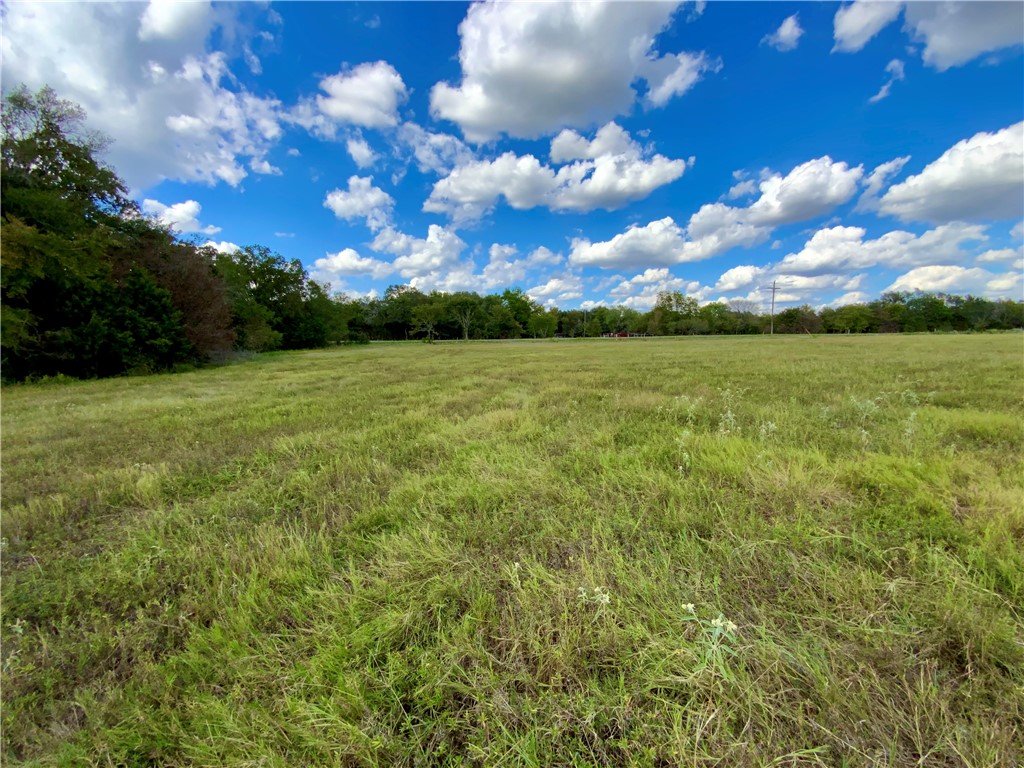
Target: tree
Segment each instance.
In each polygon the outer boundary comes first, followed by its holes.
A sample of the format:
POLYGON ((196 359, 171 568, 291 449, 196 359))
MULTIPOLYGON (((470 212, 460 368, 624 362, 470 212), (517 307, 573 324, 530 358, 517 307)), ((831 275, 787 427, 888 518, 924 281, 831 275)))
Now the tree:
POLYGON ((542 311, 540 305, 530 299, 524 291, 518 288, 505 289, 501 295, 502 302, 508 310, 521 330, 527 328, 531 316, 536 313, 542 311))
POLYGON ((470 327, 480 308, 481 300, 479 294, 468 292, 459 292, 449 296, 447 300, 448 313, 461 329, 464 340, 469 340, 470 327))
POLYGON ((0 215, 3 225, 0 283, 4 322, 2 354, 6 379, 41 375, 108 376, 132 370, 165 370, 179 364, 197 361, 203 356, 186 336, 184 316, 155 265, 137 257, 149 240, 159 237, 127 198, 124 184, 97 156, 105 141, 83 128, 85 115, 78 106, 60 99, 47 87, 33 94, 21 86, 4 98, 0 119, 0 215))
POLYGON ((412 310, 412 319, 414 332, 425 333, 428 341, 432 342, 434 338, 437 327, 445 317, 446 309, 443 303, 432 296, 432 300, 421 303, 412 310))
POLYGON ((552 309, 545 312, 538 313, 531 316, 528 322, 527 329, 535 338, 550 338, 556 332, 558 325, 558 309, 552 309))

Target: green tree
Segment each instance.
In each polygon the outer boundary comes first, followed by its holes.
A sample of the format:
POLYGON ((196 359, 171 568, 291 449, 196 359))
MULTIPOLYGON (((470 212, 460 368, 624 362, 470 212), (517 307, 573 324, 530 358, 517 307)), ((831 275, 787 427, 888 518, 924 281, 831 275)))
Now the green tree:
POLYGON ((469 340, 471 326, 480 313, 481 299, 478 294, 470 292, 458 292, 449 296, 447 300, 447 307, 449 315, 460 328, 464 340, 469 340))
POLYGON ((184 316, 171 292, 162 285, 158 266, 138 257, 149 240, 161 236, 139 216, 118 176, 97 159, 104 140, 84 129, 84 112, 46 87, 33 94, 21 86, 4 98, 0 121, 0 215, 3 225, 0 279, 3 313, 3 368, 6 379, 41 375, 108 376, 132 370, 162 370, 203 357, 186 336, 184 316))

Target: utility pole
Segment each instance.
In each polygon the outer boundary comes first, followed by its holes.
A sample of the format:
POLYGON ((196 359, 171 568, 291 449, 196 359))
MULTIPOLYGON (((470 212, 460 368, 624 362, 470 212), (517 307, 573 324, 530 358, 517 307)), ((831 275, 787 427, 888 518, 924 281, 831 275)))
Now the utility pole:
POLYGON ((770 335, 774 335, 774 317, 775 297, 777 290, 777 285, 774 279, 771 288, 772 295, 771 308, 770 335))

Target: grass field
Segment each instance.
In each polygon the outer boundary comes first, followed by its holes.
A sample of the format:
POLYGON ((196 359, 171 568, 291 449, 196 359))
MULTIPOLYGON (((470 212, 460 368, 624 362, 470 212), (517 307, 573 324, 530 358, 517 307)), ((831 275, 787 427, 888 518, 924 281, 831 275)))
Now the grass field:
POLYGON ((1024 335, 709 338, 388 345, 271 355, 223 368, 169 376, 10 387, 3 390, 3 749, 5 764, 129 766, 607 766, 1007 766, 1024 761, 1024 335))

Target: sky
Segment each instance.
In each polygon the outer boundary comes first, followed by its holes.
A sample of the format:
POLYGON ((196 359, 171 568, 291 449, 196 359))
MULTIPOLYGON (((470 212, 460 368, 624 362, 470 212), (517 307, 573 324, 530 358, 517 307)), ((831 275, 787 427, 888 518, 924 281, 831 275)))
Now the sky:
POLYGON ((6 0, 2 7, 2 88, 48 86, 87 109, 89 125, 114 140, 104 158, 117 170, 144 211, 182 235, 224 250, 257 243, 303 263, 313 277, 352 297, 382 295, 391 284, 410 284, 422 290, 497 292, 519 286, 540 304, 568 308, 621 304, 645 311, 666 289, 709 301, 743 300, 765 306, 774 281, 779 305, 838 306, 872 299, 889 290, 927 290, 1021 299, 1024 247, 1024 2, 689 2, 351 3, 331 2, 217 3, 200 2, 46 3, 6 0))

